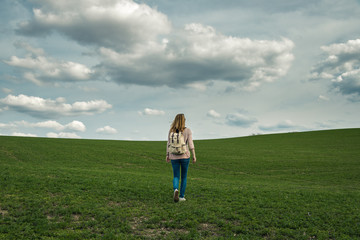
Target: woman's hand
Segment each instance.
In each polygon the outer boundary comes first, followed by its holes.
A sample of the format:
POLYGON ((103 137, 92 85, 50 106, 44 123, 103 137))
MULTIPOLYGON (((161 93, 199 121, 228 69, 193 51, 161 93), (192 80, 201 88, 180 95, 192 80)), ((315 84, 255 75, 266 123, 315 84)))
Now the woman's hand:
POLYGON ((196 163, 196 158, 195 149, 191 149, 193 159, 193 163, 196 163))
POLYGON ((170 159, 168 155, 166 157, 166 162, 169 163, 170 161, 170 159))

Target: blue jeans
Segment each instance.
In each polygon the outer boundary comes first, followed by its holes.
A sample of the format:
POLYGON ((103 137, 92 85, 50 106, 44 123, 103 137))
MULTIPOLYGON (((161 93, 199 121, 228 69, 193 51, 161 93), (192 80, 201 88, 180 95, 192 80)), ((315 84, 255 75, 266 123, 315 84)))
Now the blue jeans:
POLYGON ((171 160, 173 171, 174 178, 173 179, 173 186, 174 190, 177 189, 179 189, 180 173, 180 168, 181 170, 181 182, 180 193, 179 197, 183 199, 185 195, 185 191, 187 183, 187 173, 190 160, 190 158, 186 159, 183 159, 171 160))

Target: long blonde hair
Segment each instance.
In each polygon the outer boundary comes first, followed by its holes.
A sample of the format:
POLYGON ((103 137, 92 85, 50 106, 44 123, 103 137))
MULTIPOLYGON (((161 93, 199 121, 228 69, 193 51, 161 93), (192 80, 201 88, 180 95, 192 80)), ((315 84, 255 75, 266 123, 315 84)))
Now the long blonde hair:
POLYGON ((178 131, 183 132, 185 128, 185 118, 184 114, 177 114, 174 120, 171 125, 170 132, 176 132, 178 131))

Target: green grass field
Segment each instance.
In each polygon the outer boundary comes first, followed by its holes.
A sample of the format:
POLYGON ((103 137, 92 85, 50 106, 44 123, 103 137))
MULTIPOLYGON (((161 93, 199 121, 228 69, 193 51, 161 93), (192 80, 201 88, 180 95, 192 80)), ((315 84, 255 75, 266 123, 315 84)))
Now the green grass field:
POLYGON ((42 138, 0 137, 0 239, 360 239, 360 129, 335 130, 255 136, 227 139, 195 141, 198 163, 189 167, 186 202, 174 203, 172 199, 172 168, 165 160, 166 142, 158 142, 52 139, 42 138))

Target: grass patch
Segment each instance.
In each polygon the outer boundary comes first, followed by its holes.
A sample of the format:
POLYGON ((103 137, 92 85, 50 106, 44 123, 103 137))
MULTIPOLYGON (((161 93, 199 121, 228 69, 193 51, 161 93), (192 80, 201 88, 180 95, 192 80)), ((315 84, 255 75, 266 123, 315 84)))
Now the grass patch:
POLYGON ((360 129, 341 130, 265 135, 228 139, 195 141, 198 163, 189 167, 186 202, 174 204, 172 200, 172 174, 171 165, 165 162, 165 142, 146 142, 5 137, 0 136, 0 239, 233 239, 360 239, 360 147, 360 129))

